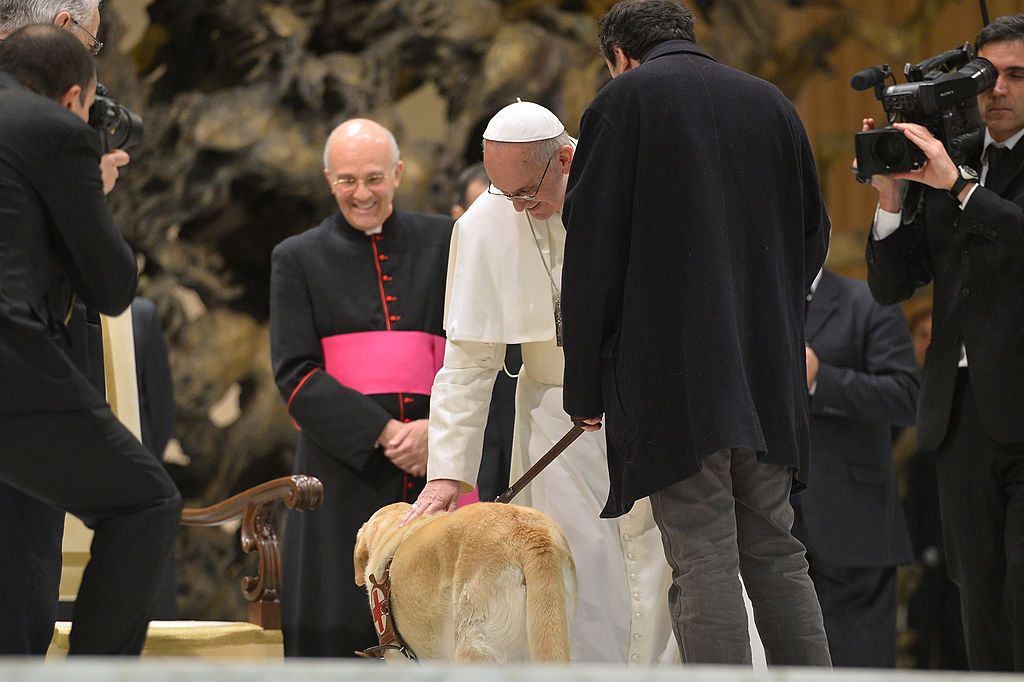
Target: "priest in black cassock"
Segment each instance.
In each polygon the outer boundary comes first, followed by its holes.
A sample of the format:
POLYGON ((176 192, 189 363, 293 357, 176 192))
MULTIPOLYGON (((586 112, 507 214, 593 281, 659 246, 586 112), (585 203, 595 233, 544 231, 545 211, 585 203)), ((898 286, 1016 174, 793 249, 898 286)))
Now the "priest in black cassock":
POLYGON ((325 148, 325 176, 340 210, 315 228, 282 241, 273 251, 271 287, 271 353, 276 381, 300 436, 293 470, 315 476, 324 483, 325 501, 316 513, 289 513, 284 541, 282 612, 285 652, 289 656, 347 656, 377 643, 364 589, 354 585, 353 554, 356 531, 376 509, 399 500, 415 501, 423 483, 427 452, 427 422, 430 388, 443 359, 444 337, 442 320, 451 218, 393 210, 393 198, 404 168, 393 134, 373 121, 353 118, 332 131, 325 148))

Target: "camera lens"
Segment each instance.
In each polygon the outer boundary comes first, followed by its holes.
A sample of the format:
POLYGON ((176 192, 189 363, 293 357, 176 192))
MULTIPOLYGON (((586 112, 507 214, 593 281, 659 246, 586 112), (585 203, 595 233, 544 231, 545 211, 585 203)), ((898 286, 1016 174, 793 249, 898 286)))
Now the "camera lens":
POLYGON ((907 141, 902 134, 881 135, 876 141, 873 154, 876 161, 879 165, 886 169, 892 169, 904 163, 907 155, 907 141))

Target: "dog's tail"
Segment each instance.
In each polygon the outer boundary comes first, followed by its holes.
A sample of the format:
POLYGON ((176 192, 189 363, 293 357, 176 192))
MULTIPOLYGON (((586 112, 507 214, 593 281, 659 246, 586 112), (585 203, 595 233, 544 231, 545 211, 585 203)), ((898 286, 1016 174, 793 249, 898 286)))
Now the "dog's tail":
POLYGON ((522 568, 526 585, 526 624, 531 657, 534 662, 555 662, 570 663, 569 635, 575 615, 577 589, 574 564, 566 542, 559 532, 552 534, 548 528, 537 528, 532 550, 523 557, 522 568), (551 579, 557 575, 561 579, 551 579))

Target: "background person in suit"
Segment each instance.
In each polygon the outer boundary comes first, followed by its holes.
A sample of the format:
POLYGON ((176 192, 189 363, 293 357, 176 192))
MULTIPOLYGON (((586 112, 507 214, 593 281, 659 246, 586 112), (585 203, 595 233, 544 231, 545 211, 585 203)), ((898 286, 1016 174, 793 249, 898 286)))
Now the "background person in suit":
POLYGON ((911 338, 899 306, 877 305, 865 283, 822 270, 812 287, 805 326, 808 387, 811 393, 810 412, 811 457, 808 489, 792 499, 796 514, 793 533, 806 547, 810 574, 821 605, 833 665, 892 668, 896 662, 897 566, 911 561, 910 545, 894 471, 891 434, 893 425, 910 425, 914 423, 919 383, 911 338))
POLYGON ((95 70, 87 50, 67 32, 51 25, 31 25, 13 33, 0 46, 0 216, 0 434, 0 481, 80 517, 96 534, 79 594, 70 643, 73 654, 132 654, 141 651, 156 592, 173 543, 182 501, 165 470, 114 416, 102 396, 68 357, 69 339, 65 326, 75 297, 104 314, 119 314, 132 302, 137 276, 134 256, 116 228, 105 201, 98 134, 85 123, 95 90, 95 70))
MULTIPOLYGON (((876 299, 889 304, 909 298, 918 287, 934 281, 932 338, 924 366, 917 430, 919 451, 936 451, 939 500, 950 575, 960 590, 969 663, 972 669, 1024 671, 1024 390, 1020 390, 1024 369, 1024 186, 1024 32, 1024 13, 997 18, 981 31, 976 41, 977 53, 991 62, 998 74, 993 86, 978 94, 978 106, 986 126, 961 146, 964 163, 958 167, 940 141, 920 124, 895 124, 928 158, 920 171, 871 178, 879 197, 879 207, 867 245, 869 284, 876 299), (919 201, 903 203, 899 184, 910 179, 919 201)), ((875 121, 865 118, 862 129, 871 129, 875 121)))

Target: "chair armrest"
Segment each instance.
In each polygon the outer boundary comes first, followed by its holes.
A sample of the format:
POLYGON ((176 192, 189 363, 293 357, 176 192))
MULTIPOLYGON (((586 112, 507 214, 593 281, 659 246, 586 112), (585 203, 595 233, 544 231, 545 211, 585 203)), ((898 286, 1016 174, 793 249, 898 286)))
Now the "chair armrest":
POLYGON ((182 511, 181 524, 192 526, 211 526, 222 525, 241 518, 241 543, 244 553, 256 551, 258 559, 257 576, 244 576, 241 580, 242 591, 249 603, 249 621, 266 629, 281 629, 280 616, 281 554, 274 521, 274 503, 279 500, 289 509, 304 511, 317 508, 323 500, 323 483, 316 478, 304 475, 294 475, 276 479, 248 489, 219 503, 204 508, 187 508, 182 511))

